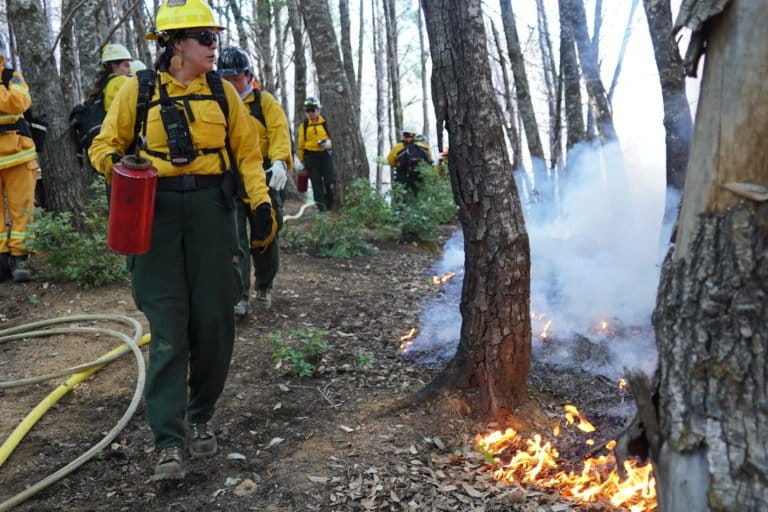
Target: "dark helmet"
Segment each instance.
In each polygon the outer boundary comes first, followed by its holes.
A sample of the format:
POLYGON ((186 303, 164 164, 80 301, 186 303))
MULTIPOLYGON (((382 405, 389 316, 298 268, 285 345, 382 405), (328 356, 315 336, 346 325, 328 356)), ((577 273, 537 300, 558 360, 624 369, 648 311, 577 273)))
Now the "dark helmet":
POLYGON ((305 100, 303 105, 305 110, 306 109, 311 108, 319 110, 321 108, 321 104, 317 98, 313 96, 308 96, 305 100))
POLYGON ((219 74, 223 76, 231 76, 246 72, 252 73, 252 71, 250 59, 246 51, 239 47, 231 46, 222 49, 220 53, 217 66, 219 74))

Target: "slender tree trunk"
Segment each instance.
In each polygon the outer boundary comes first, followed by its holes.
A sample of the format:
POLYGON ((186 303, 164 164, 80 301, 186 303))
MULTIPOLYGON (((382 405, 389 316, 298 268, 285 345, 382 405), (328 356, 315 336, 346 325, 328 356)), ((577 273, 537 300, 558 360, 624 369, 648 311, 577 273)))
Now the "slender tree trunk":
POLYGON ((500 0, 501 13, 514 80, 519 111, 522 118, 528 147, 532 163, 537 190, 546 188, 548 180, 546 166, 544 162, 544 153, 539 134, 538 126, 532 101, 521 47, 516 26, 516 23, 510 0, 500 0))
POLYGON ((504 416, 526 399, 526 380, 530 362, 531 340, 529 301, 530 295, 530 265, 529 244, 522 211, 504 144, 504 137, 489 66, 481 0, 422 0, 434 69, 432 76, 433 94, 436 109, 446 109, 437 118, 447 120, 447 130, 450 136, 449 173, 464 233, 465 271, 461 305, 462 322, 460 342, 456 355, 441 374, 418 394, 423 397, 436 390, 479 387, 479 412, 495 417, 504 416))
POLYGON ((238 0, 229 0, 228 5, 231 8, 238 34, 238 45, 248 53, 248 31, 238 0))
POLYGON ((360 120, 361 108, 361 94, 363 79, 363 70, 364 41, 365 27, 364 8, 365 0, 360 0, 359 7, 359 21, 358 44, 358 60, 356 85, 357 83, 355 103, 357 108, 358 117, 360 120))
POLYGON ((294 114, 293 118, 294 134, 294 141, 296 136, 296 130, 304 118, 303 103, 307 95, 306 90, 307 74, 307 70, 302 22, 297 5, 297 0, 287 0, 286 4, 288 11, 288 21, 291 30, 294 50, 294 114))
POLYGON ((586 140, 581 92, 580 75, 576 52, 572 21, 572 17, 569 15, 568 0, 558 0, 559 14, 561 29, 560 54, 564 88, 566 119, 566 150, 568 155, 573 146, 586 140))
MULTIPOLYGON (((73 27, 73 23, 68 23, 66 26, 60 27, 62 34, 60 41, 61 53, 60 71, 61 81, 61 88, 65 107, 70 108, 80 102, 81 86, 79 82, 77 55, 75 47, 75 40, 73 27)), ((62 17, 66 17, 77 0, 67 0, 62 3, 62 17)))
POLYGON ((257 0, 258 15, 257 20, 257 28, 261 65, 262 75, 259 77, 261 82, 267 90, 276 90, 274 73, 272 63, 273 59, 271 39, 272 19, 271 0, 257 0))
POLYGON ((560 92, 559 79, 554 59, 551 39, 543 0, 536 0, 539 38, 539 42, 548 100, 549 120, 550 164, 550 168, 554 170, 559 164, 562 154, 559 116, 560 118, 558 94, 560 92))
POLYGON ((422 93, 422 114, 423 120, 422 135, 428 140, 430 140, 430 124, 429 120, 428 87, 427 65, 428 57, 425 41, 424 29, 422 19, 422 14, 420 11, 416 13, 417 19, 417 25, 419 36, 419 47, 422 93))
MULTIPOLYGON (((675 245, 664 263, 653 320, 660 357, 656 389, 636 397, 645 406, 638 409, 656 472, 660 512, 687 510, 736 512, 768 510, 768 445, 764 439, 768 423, 768 358, 768 214, 768 123, 768 83, 764 77, 768 53, 768 37, 753 37, 768 26, 768 11, 761 4, 747 0, 731 0, 719 16, 712 18, 724 5, 701 1, 691 25, 693 41, 704 42, 707 52, 675 245)), ((633 377, 633 390, 650 385, 641 375, 633 377)), ((689 13, 684 4, 678 21, 689 13)))
POLYGON ((595 52, 595 46, 589 38, 583 0, 568 0, 571 19, 573 24, 580 62, 595 121, 598 133, 603 144, 618 140, 613 121, 610 107, 599 72, 598 56, 595 52))
MULTIPOLYGON (((685 81, 683 64, 673 35, 671 11, 669 0, 643 0, 661 85, 663 103, 666 151, 666 170, 667 192, 664 221, 665 225, 671 224, 677 216, 679 201, 685 182, 685 170, 687 165, 692 125, 692 121, 685 91, 685 81)), ((670 240, 661 240, 665 245, 670 240)))
MULTIPOLYGON (((621 70, 626 50, 632 31, 632 26, 634 18, 634 13, 640 0, 632 0, 630 10, 620 48, 616 66, 613 74, 608 93, 608 100, 610 104, 612 104, 612 100, 621 70)), ((670 17, 670 28, 671 26, 671 15, 670 17)))
POLYGON ((135 57, 145 63, 148 67, 152 67, 153 61, 152 54, 144 36, 148 32, 149 28, 145 14, 146 5, 140 3, 133 12, 133 16, 132 20, 135 28, 136 38, 136 45, 138 49, 138 55, 135 57))
POLYGON ((80 81, 86 91, 92 87, 97 73, 101 66, 100 59, 102 41, 110 25, 105 6, 104 0, 86 0, 74 15, 75 29, 76 33, 80 67, 80 81))
MULTIPOLYGON (((377 126, 377 155, 385 156, 386 121, 387 112, 386 103, 386 70, 383 56, 384 40, 384 36, 382 30, 380 11, 378 4, 378 0, 371 0, 371 4, 373 35, 373 47, 376 83, 376 104, 377 126)), ((383 165, 377 162, 376 177, 376 186, 378 194, 382 192, 383 175, 383 165)))
POLYGON ((69 139, 68 122, 69 107, 61 101, 63 91, 47 34, 47 24, 41 4, 36 0, 13 0, 9 5, 8 16, 17 37, 23 38, 24 44, 18 45, 20 60, 23 66, 25 78, 29 85, 34 105, 45 108, 38 108, 38 112, 45 112, 49 123, 48 138, 40 163, 43 169, 44 207, 54 212, 72 211, 76 224, 80 218, 86 195, 86 183, 69 139))
POLYGON ((400 94, 400 80, 398 54, 398 31, 396 17, 395 0, 383 0, 385 26, 386 30, 387 66, 391 96, 391 103, 393 114, 394 130, 398 139, 403 128, 403 112, 400 94))
POLYGON ((287 76, 287 71, 285 63, 285 37, 287 34, 287 27, 284 26, 281 17, 281 15, 284 4, 280 3, 275 6, 274 13, 274 21, 276 40, 276 60, 278 72, 277 75, 277 82, 279 90, 279 96, 282 107, 287 116, 288 111, 287 76))
POLYGON ((353 102, 353 97, 343 67, 329 9, 325 0, 301 0, 300 7, 306 26, 311 28, 309 34, 315 66, 317 71, 323 114, 327 121, 334 144, 333 157, 337 180, 338 200, 343 199, 344 190, 353 180, 361 177, 368 179, 369 169, 362 137, 353 102))
MULTIPOLYGON (((341 39, 341 46, 344 70, 348 80, 354 101, 358 97, 357 88, 352 49, 351 44, 351 25, 349 13, 349 0, 339 0, 340 29, 341 39)), ((355 105, 355 112, 358 113, 360 109, 359 105, 355 105)))
POLYGON ((498 59, 502 74, 503 84, 503 91, 507 116, 506 117, 507 122, 505 127, 512 151, 512 167, 514 171, 524 171, 524 166, 522 158, 522 147, 519 133, 516 126, 517 120, 517 114, 512 95, 511 85, 505 57, 502 50, 501 40, 495 25, 492 21, 491 24, 492 33, 498 53, 498 59))

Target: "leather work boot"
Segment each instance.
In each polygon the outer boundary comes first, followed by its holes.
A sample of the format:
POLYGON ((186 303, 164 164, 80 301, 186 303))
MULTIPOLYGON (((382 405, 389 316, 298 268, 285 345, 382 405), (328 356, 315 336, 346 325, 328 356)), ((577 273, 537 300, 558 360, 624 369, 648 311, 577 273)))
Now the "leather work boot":
POLYGON ((254 294, 255 298, 255 303, 256 307, 263 309, 270 309, 272 301, 270 289, 256 289, 254 294))
POLYGON ((183 450, 179 447, 175 446, 164 449, 161 451, 151 480, 155 481, 166 480, 180 480, 184 478, 186 474, 184 463, 183 450))
POLYGON ((0 282, 3 282, 12 278, 12 275, 10 267, 10 253, 4 252, 6 253, 0 253, 0 282))
POLYGON ((246 298, 242 298, 234 307, 234 314, 239 317, 245 317, 251 313, 251 308, 250 301, 246 298))
POLYGON ((210 422, 207 423, 191 424, 189 434, 189 452, 192 457, 208 457, 214 455, 217 450, 217 440, 212 426, 210 422))
POLYGON ((13 281, 17 283, 26 282, 31 279, 31 271, 28 264, 28 258, 27 254, 22 256, 10 256, 10 264, 13 281))

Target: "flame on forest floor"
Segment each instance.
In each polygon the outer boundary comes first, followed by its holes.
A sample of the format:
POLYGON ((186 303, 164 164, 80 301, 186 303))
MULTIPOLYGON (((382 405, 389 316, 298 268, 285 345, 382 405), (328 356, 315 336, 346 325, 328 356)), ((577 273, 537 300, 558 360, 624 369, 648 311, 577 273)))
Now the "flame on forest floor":
MULTIPOLYGON (((615 456, 611 454, 586 459, 580 472, 561 470, 567 461, 560 459, 559 453, 552 443, 536 433, 532 438, 524 439, 512 428, 503 432, 499 431, 483 436, 478 436, 475 443, 479 451, 492 461, 492 474, 494 479, 505 482, 522 482, 556 490, 563 496, 585 503, 607 502, 615 507, 634 512, 651 512, 657 509, 656 492, 651 463, 640 465, 633 461, 625 461, 623 465, 627 477, 621 478, 617 470, 615 456)), ((566 406, 566 420, 572 425, 579 419, 578 429, 583 424, 591 425, 574 406, 566 406)), ((605 445, 605 450, 612 451, 617 442, 611 441, 605 445)), ((560 435, 559 423, 553 430, 555 436, 560 435)))
POLYGON ((432 284, 437 285, 444 283, 445 283, 455 277, 456 273, 454 272, 448 272, 448 273, 441 275, 443 276, 438 276, 436 275, 432 277, 432 284))
POLYGON ((416 331, 416 328, 411 328, 409 332, 405 335, 404 335, 399 338, 400 342, 399 350, 402 352, 407 352, 409 348, 413 345, 416 331))
POLYGON ((619 378, 617 382, 618 387, 621 391, 626 392, 628 391, 628 384, 625 378, 619 378))

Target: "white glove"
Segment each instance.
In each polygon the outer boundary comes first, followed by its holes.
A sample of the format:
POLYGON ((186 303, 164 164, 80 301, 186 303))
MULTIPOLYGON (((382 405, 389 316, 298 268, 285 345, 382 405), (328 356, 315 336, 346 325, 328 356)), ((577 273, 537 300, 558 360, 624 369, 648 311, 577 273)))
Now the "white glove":
POLYGON ((272 173, 268 186, 274 190, 278 191, 282 190, 285 186, 287 179, 286 166, 283 161, 279 160, 272 162, 272 167, 267 171, 272 173))
POLYGON ((332 144, 330 139, 324 139, 318 142, 318 143, 322 148, 327 150, 331 149, 332 145, 332 144))
POLYGON ((295 156, 293 160, 294 164, 293 166, 295 171, 299 172, 304 170, 304 166, 302 162, 299 160, 297 156, 295 156))

